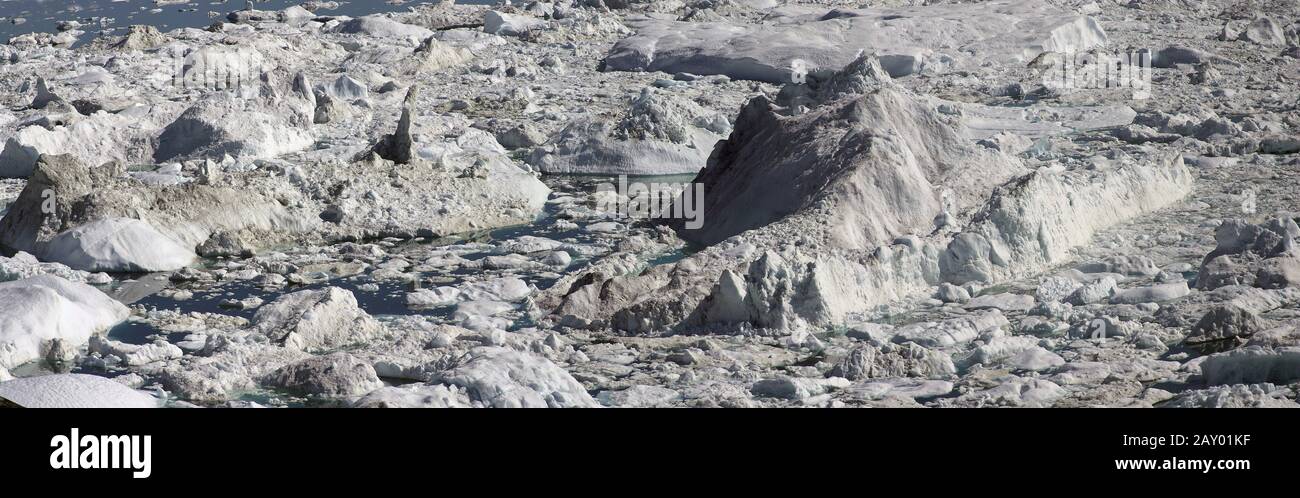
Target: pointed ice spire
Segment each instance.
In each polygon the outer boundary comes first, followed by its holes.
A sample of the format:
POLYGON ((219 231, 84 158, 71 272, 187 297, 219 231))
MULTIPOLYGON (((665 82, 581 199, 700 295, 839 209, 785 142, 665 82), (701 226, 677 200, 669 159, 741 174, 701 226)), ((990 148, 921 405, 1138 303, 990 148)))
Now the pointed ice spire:
POLYGON ((36 84, 36 95, 30 107, 34 109, 43 109, 51 103, 63 100, 61 98, 50 91, 44 78, 38 76, 36 84))
POLYGON ((375 154, 399 164, 409 164, 413 156, 413 141, 411 131, 411 122, 418 93, 418 84, 413 84, 409 89, 402 107, 402 111, 397 128, 394 134, 384 136, 374 149, 375 154))

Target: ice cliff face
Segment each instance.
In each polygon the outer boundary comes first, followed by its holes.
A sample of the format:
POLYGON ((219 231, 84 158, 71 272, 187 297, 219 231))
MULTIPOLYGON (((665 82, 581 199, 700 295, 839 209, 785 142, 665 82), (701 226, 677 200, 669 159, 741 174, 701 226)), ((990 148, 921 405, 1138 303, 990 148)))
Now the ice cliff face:
POLYGON ((1100 171, 1073 171, 1049 166, 1030 171, 1016 158, 963 140, 959 122, 946 120, 924 100, 894 86, 875 58, 865 57, 823 81, 782 94, 811 96, 798 101, 812 107, 797 113, 759 96, 742 110, 731 137, 720 144, 697 180, 705 184, 707 222, 701 231, 677 227, 683 237, 711 247, 671 268, 655 268, 643 275, 610 275, 601 269, 573 279, 567 295, 556 297, 556 314, 570 323, 600 324, 640 333, 742 322, 762 327, 784 328, 841 324, 850 313, 910 296, 941 283, 995 283, 1043 270, 1063 261, 1069 249, 1084 244, 1097 231, 1175 202, 1190 192, 1192 179, 1180 156, 1109 165, 1100 171))
POLYGON ((67 360, 75 356, 78 349, 89 341, 92 335, 101 334, 130 315, 127 308, 89 285, 71 282, 57 276, 41 275, 22 280, 0 283, 0 296, 7 305, 0 309, 0 370, 7 370, 38 359, 67 360))
POLYGON ((930 233, 937 215, 965 210, 995 187, 1025 170, 1018 160, 997 151, 979 147, 960 137, 955 128, 925 103, 892 84, 875 59, 861 59, 817 88, 816 99, 801 101, 815 106, 799 115, 764 98, 753 100, 742 110, 731 138, 717 147, 709 165, 695 181, 705 184, 707 223, 699 230, 680 230, 683 237, 708 246, 747 230, 762 227, 790 216, 819 220, 824 229, 803 234, 838 248, 869 249, 905 234, 930 233))

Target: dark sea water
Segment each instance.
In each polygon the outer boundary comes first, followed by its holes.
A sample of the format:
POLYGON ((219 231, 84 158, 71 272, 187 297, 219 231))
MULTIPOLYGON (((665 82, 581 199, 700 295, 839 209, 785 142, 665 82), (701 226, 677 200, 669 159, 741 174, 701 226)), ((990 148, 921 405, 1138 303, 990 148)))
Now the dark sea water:
MULTIPOLYGON (((79 21, 82 25, 79 30, 87 32, 81 38, 82 42, 89 41, 105 30, 113 30, 114 35, 134 24, 152 25, 163 31, 185 27, 207 27, 230 12, 243 9, 247 0, 0 0, 0 42, 5 42, 13 36, 36 32, 56 32, 61 21, 79 21), (16 18, 26 21, 15 23, 16 18)), ((318 10, 321 15, 357 16, 382 12, 406 11, 413 5, 437 3, 437 0, 412 0, 399 4, 391 4, 383 0, 351 0, 338 2, 339 8, 332 10, 318 10)), ((305 0, 265 0, 254 2, 258 10, 279 10, 301 3, 305 0)), ((499 2, 492 0, 458 0, 458 4, 494 4, 499 2)))

